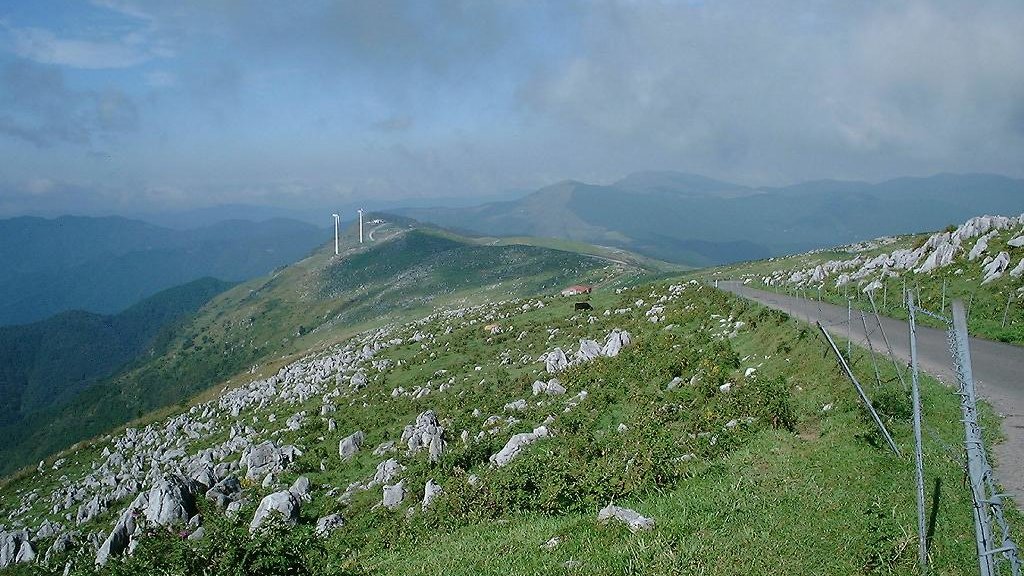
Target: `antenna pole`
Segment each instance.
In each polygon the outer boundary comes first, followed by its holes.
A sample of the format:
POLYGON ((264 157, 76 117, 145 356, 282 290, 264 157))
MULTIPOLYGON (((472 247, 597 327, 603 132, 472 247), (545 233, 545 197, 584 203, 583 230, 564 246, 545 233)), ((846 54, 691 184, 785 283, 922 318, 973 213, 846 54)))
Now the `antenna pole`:
POLYGON ((359 218, 359 241, 361 245, 363 242, 363 210, 359 208, 358 212, 359 218))

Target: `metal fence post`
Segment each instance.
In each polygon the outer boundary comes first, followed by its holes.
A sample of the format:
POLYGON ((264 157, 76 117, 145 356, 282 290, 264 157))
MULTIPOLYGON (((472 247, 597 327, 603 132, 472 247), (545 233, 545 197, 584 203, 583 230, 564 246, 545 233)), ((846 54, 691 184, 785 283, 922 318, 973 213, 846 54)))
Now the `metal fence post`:
POLYGON ((1001 496, 993 488, 992 471, 986 458, 978 413, 969 346, 966 311, 962 300, 953 300, 952 305, 953 322, 949 334, 953 363, 957 375, 965 433, 965 445, 973 506, 980 575, 987 576, 995 574, 996 555, 1001 555, 1009 562, 1013 576, 1020 576, 1020 562, 1016 545, 1010 535, 1008 525, 1003 517, 1001 496), (999 546, 995 546, 991 522, 993 518, 998 522, 1001 532, 999 546))
POLYGON ((919 375, 917 354, 915 304, 914 297, 911 292, 908 301, 910 350, 911 356, 911 387, 913 411, 913 425, 915 440, 915 473, 916 493, 919 539, 919 564, 922 575, 927 572, 927 531, 925 515, 924 474, 921 428, 922 424, 922 416, 919 386, 919 375))
POLYGON ((833 340, 824 327, 820 322, 816 322, 816 324, 830 345, 837 358, 842 369, 846 375, 854 385, 858 394, 882 435, 891 449, 897 456, 901 455, 900 451, 863 389, 859 382, 856 378, 848 364, 833 340))

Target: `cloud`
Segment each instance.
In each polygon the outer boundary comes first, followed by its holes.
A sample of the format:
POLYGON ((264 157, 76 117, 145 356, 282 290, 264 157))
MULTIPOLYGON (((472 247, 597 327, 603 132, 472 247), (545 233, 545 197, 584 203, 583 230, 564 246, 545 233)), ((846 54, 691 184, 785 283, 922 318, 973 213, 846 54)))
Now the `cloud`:
POLYGON ((74 18, 40 18, 31 11, 5 13, 0 32, 18 62, 0 67, 0 153, 17 152, 5 175, 22 183, 41 174, 58 181, 80 183, 81 195, 111 206, 135 197, 139 203, 228 201, 316 205, 331 203, 343 191, 361 199, 424 196, 473 196, 536 187, 567 178, 606 183, 635 170, 674 168, 759 186, 828 177, 879 180, 894 176, 973 171, 1024 177, 1024 3, 1017 0, 866 2, 793 2, 789 0, 731 0, 727 2, 538 0, 525 9, 515 0, 364 1, 246 2, 94 0, 75 6, 74 18), (83 161, 81 146, 111 151, 116 162, 83 161), (92 192, 100 182, 118 193, 92 192), (129 132, 133 146, 117 146, 129 132))
POLYGON ((39 147, 47 147, 59 143, 90 144, 96 136, 106 136, 135 131, 139 122, 139 113, 133 101, 121 91, 114 89, 99 91, 69 89, 61 69, 21 61, 7 64, 0 72, 0 111, 0 134, 27 142, 39 147))
POLYGON ((39 63, 59 65, 85 69, 99 69, 132 67, 150 60, 154 55, 143 45, 129 39, 122 39, 107 41, 61 38, 47 30, 36 28, 10 29, 13 40, 15 53, 22 57, 39 63))
POLYGON ((644 157, 718 175, 781 181, 827 176, 866 177, 923 171, 979 169, 974 149, 991 154, 983 169, 1021 173, 1010 161, 1024 157, 1024 142, 1011 119, 1020 115, 1024 92, 1024 34, 1024 3, 999 1, 963 4, 953 2, 829 3, 795 6, 791 3, 758 1, 683 5, 672 3, 600 4, 589 11, 583 23, 581 47, 568 59, 543 69, 520 89, 520 100, 529 113, 561 129, 626 152, 621 165, 639 164, 644 157))

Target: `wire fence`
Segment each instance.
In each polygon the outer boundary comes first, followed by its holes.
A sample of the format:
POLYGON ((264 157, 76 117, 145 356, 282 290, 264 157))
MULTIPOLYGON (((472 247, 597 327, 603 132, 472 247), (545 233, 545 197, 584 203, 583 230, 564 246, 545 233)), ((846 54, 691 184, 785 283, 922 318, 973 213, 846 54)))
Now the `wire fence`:
MULTIPOLYGON (((944 282, 939 313, 921 307, 918 294, 904 286, 901 305, 908 317, 910 356, 909 366, 897 356, 885 331, 873 291, 854 291, 855 298, 866 297, 868 306, 860 307, 859 330, 855 329, 853 298, 848 298, 846 319, 835 320, 835 314, 824 314, 825 303, 820 289, 785 288, 785 294, 817 305, 795 307, 792 317, 818 326, 843 373, 855 387, 863 405, 891 450, 899 456, 900 450, 872 404, 869 394, 853 372, 855 367, 870 362, 876 388, 898 381, 912 397, 915 445, 915 493, 917 504, 919 547, 918 557, 921 574, 929 571, 928 532, 925 515, 923 434, 927 434, 930 440, 940 451, 936 454, 959 464, 964 469, 972 501, 979 572, 983 576, 1008 573, 1014 576, 1021 576, 1021 558, 1004 513, 1003 495, 997 491, 992 469, 986 455, 970 358, 970 344, 967 332, 967 316, 970 304, 965 305, 962 299, 948 299, 951 317, 946 317, 947 299, 944 282), (919 364, 917 356, 917 314, 923 315, 946 327, 951 363, 956 380, 956 393, 960 398, 964 437, 963 447, 953 446, 943 440, 937 431, 924 423, 919 392, 919 364), (879 363, 882 356, 889 358, 894 376, 884 379, 879 363), (844 354, 829 333, 846 334, 847 345, 844 354), (864 346, 851 347, 855 339, 864 346), (817 316, 812 320, 812 310, 817 307, 817 316), (911 383, 908 388, 906 375, 909 371, 911 383)), ((883 309, 888 301, 887 287, 882 285, 883 309)))

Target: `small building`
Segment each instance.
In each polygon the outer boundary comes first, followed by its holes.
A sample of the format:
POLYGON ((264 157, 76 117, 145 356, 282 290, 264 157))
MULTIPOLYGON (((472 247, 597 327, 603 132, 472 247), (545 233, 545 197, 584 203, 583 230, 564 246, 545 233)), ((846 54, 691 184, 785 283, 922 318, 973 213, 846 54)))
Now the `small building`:
POLYGON ((561 296, 573 296, 585 294, 591 294, 593 287, 589 285, 574 285, 566 288, 561 291, 561 296))

